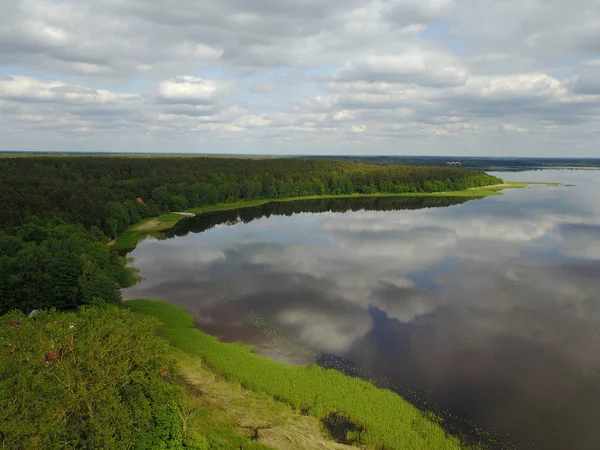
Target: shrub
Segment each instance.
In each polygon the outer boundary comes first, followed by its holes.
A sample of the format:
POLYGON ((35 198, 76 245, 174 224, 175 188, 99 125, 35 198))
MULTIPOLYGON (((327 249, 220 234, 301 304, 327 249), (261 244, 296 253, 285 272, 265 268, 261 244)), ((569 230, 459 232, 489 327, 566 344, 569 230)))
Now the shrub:
MULTIPOLYGON (((139 318, 129 311, 105 304, 103 307, 83 307, 77 312, 40 312, 30 318, 19 312, 12 312, 0 318, 0 448, 47 448, 164 449, 185 447, 180 405, 182 393, 180 388, 170 382, 175 374, 174 363, 168 356, 168 345, 156 335, 157 322, 151 318, 139 318)), ((203 448, 198 443, 193 448, 203 448)))

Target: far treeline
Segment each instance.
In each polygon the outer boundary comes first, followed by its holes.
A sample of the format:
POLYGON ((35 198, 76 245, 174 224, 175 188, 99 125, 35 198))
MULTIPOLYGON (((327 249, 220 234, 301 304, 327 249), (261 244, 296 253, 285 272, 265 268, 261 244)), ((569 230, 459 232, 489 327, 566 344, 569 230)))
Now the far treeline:
POLYGON ((516 157, 491 157, 435 156, 313 156, 317 159, 326 158, 342 161, 384 166, 393 165, 422 166, 459 166, 465 168, 489 171, 520 171, 569 168, 600 168, 600 158, 538 158, 516 157))
POLYGON ((311 200, 298 200, 290 202, 271 202, 257 206, 239 209, 209 212, 186 218, 178 222, 165 234, 159 238, 169 238, 175 236, 185 236, 190 233, 200 233, 208 230, 218 225, 234 225, 241 222, 248 223, 264 217, 279 216, 290 216, 301 213, 345 212, 366 210, 383 211, 411 210, 458 205, 473 200, 468 197, 422 196, 398 196, 392 197, 371 196, 367 197, 360 197, 326 198, 311 200))
POLYGON ((411 193, 453 191, 499 183, 500 179, 475 170, 440 167, 377 166, 340 161, 305 159, 257 159, 192 157, 186 158, 69 157, 0 158, 0 229, 10 230, 22 224, 29 217, 49 218, 56 217, 71 223, 83 224, 87 229, 98 228, 107 236, 113 238, 133 224, 147 217, 209 205, 260 199, 270 199, 329 194, 411 193))

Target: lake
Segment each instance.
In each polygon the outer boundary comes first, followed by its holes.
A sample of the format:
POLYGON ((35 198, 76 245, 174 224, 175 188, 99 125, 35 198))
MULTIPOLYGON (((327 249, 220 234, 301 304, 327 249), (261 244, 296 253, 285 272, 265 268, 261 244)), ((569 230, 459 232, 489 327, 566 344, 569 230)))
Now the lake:
POLYGON ((373 380, 400 393, 418 406, 434 410, 446 418, 449 428, 472 436, 477 433, 489 442, 498 437, 497 447, 592 449, 600 447, 600 296, 600 171, 558 171, 495 174, 509 181, 552 181, 575 185, 567 187, 534 186, 504 191, 504 195, 477 199, 411 198, 334 200, 278 204, 200 216, 180 222, 167 239, 142 241, 130 255, 145 281, 123 291, 124 298, 158 298, 185 307, 196 316, 198 327, 225 340, 238 340, 257 345, 263 355, 293 363, 318 363, 373 380))

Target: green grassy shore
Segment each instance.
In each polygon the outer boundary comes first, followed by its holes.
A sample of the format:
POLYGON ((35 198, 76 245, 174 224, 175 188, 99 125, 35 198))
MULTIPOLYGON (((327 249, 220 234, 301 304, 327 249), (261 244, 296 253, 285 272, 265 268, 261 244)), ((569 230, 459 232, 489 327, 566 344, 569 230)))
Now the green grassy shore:
POLYGON ((559 186, 561 183, 529 182, 507 182, 502 184, 469 189, 460 191, 456 191, 425 193, 407 193, 397 194, 389 193, 367 194, 333 195, 323 195, 307 196, 272 199, 264 199, 231 203, 223 203, 185 210, 181 213, 170 213, 155 217, 147 218, 133 225, 126 231, 117 237, 111 244, 117 250, 132 250, 140 240, 149 235, 169 229, 189 214, 195 215, 209 212, 222 211, 260 206, 268 203, 337 198, 386 197, 463 197, 480 198, 495 195, 502 195, 501 190, 512 188, 524 188, 530 185, 538 185, 559 186))
POLYGON ((265 445, 271 444, 276 448, 341 448, 338 443, 374 449, 462 449, 461 442, 455 437, 447 435, 437 422, 437 417, 422 412, 393 392, 378 388, 368 382, 317 366, 297 366, 276 362, 254 354, 251 347, 236 343, 225 343, 194 328, 193 317, 183 309, 164 302, 149 300, 130 300, 125 304, 135 312, 156 317, 162 322, 161 334, 168 340, 181 368, 190 392, 205 392, 204 398, 211 396, 219 405, 214 410, 217 417, 207 421, 211 414, 204 414, 205 419, 196 422, 197 430, 211 439, 223 439, 231 444, 234 434, 231 430, 246 428, 256 430, 256 444, 261 443, 261 435, 265 436, 265 445), (223 419, 223 411, 230 415, 223 419))

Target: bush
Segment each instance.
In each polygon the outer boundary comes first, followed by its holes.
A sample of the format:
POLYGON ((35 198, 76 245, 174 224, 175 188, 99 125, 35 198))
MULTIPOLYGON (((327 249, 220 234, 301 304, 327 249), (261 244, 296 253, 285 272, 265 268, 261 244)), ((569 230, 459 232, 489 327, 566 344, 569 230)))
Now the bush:
POLYGON ((59 219, 43 220, 34 218, 15 230, 15 235, 10 235, 0 232, 0 314, 4 314, 15 308, 27 313, 34 309, 46 309, 55 308, 61 310, 76 309, 78 306, 91 303, 94 297, 102 298, 109 303, 119 303, 121 299, 119 287, 134 283, 137 278, 135 272, 125 267, 126 260, 110 250, 100 239, 105 239, 99 230, 88 231, 81 225, 68 224, 59 219))
MULTIPOLYGON (((156 335, 157 322, 151 318, 140 318, 128 311, 111 305, 101 307, 82 307, 78 312, 60 313, 55 311, 41 312, 30 318, 17 311, 0 317, 0 448, 46 448, 165 449, 185 447, 181 414, 182 390, 170 382, 175 375, 174 362, 168 355, 168 345, 156 335)), ((200 436, 193 447, 202 449, 200 436)))

